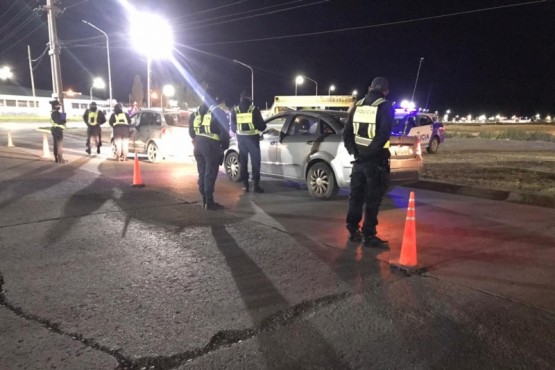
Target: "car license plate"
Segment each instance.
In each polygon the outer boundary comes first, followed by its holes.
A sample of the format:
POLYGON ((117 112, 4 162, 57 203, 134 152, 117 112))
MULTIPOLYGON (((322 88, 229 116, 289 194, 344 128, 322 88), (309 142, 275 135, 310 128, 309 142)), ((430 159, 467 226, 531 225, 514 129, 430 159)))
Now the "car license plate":
POLYGON ((404 146, 394 146, 390 147, 390 151, 393 156, 411 156, 413 153, 412 147, 403 145, 404 146))

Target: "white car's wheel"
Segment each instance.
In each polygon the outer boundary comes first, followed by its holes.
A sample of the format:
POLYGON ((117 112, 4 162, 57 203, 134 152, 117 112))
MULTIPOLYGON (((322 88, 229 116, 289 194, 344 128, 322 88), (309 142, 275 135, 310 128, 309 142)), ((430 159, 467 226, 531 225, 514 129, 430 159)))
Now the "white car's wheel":
POLYGON ((309 193, 312 197, 323 200, 327 200, 335 196, 339 190, 339 188, 336 182, 334 173, 330 166, 322 162, 318 162, 310 167, 307 174, 307 180, 306 180, 309 193))
POLYGON ((234 152, 230 152, 226 157, 224 163, 224 167, 227 175, 230 180, 234 182, 238 182, 241 181, 240 166, 238 153, 234 152))
POLYGON ((148 160, 152 163, 153 163, 157 162, 160 158, 160 154, 158 148, 155 143, 151 142, 147 145, 147 154, 148 160))

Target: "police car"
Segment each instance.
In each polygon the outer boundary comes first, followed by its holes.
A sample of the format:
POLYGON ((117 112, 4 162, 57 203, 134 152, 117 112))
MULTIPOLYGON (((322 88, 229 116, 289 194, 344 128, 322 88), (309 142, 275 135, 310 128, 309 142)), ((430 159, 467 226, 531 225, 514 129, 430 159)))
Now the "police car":
POLYGON ((403 102, 400 106, 395 108, 395 117, 392 129, 392 135, 397 136, 408 136, 417 137, 420 141, 422 146, 426 147, 427 153, 437 153, 440 143, 443 143, 445 138, 444 125, 438 121, 435 114, 421 112, 414 108, 414 106, 403 102))

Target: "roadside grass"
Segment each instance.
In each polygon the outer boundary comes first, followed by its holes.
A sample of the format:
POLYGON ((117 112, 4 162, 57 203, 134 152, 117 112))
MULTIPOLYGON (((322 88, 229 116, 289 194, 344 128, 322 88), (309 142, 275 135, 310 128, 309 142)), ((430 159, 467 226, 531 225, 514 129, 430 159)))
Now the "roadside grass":
POLYGON ((502 140, 540 141, 555 142, 555 125, 501 125, 497 124, 487 125, 486 124, 476 125, 445 124, 445 134, 447 138, 476 138, 502 140))
MULTIPOLYGON (((49 116, 43 116, 21 115, 0 115, 0 123, 8 122, 13 123, 11 122, 19 123, 17 122, 26 123, 41 123, 43 122, 49 124, 50 118, 49 116)), ((76 122, 80 121, 81 117, 70 117, 66 120, 69 122, 76 122)))

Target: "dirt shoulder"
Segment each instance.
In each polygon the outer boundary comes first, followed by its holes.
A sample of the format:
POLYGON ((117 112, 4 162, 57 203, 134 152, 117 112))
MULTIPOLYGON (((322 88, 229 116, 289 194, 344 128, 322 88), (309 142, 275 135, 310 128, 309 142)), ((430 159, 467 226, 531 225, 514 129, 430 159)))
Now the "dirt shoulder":
POLYGON ((435 181, 458 185, 487 189, 509 191, 515 191, 540 195, 555 196, 555 142, 504 140, 447 138, 436 154, 424 154, 424 166, 421 176, 421 180, 435 181))

